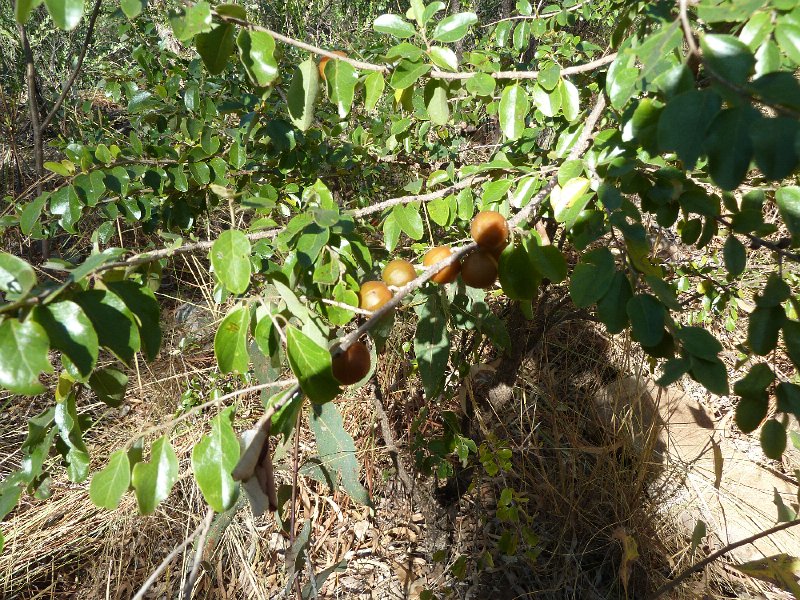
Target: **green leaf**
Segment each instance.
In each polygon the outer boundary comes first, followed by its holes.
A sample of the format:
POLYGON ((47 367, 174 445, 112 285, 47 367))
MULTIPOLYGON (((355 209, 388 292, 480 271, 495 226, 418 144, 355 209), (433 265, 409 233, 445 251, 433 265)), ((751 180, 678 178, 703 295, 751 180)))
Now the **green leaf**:
POLYGON ((564 116, 568 122, 574 122, 580 113, 580 95, 576 86, 568 80, 562 79, 559 83, 558 88, 561 98, 561 109, 564 116))
POLYGON ((499 280, 504 293, 509 298, 513 300, 532 301, 536 296, 541 280, 531 256, 523 245, 510 245, 501 253, 498 263, 499 280))
POLYGON ((791 174, 797 166, 799 158, 795 145, 795 141, 800 134, 800 125, 797 120, 785 117, 761 118, 753 122, 750 131, 750 136, 753 143, 755 163, 768 179, 775 180, 782 180, 791 174))
POLYGON ((775 379, 775 375, 770 366, 764 363, 758 363, 753 365, 745 376, 734 384, 734 393, 740 396, 745 397, 760 399, 767 397, 767 388, 772 384, 775 379))
POLYGON ((134 465, 131 480, 135 491, 140 513, 145 515, 152 514, 159 503, 167 497, 178 478, 178 460, 167 436, 163 436, 153 443, 151 451, 151 460, 147 462, 140 462, 134 465))
POLYGON ((98 201, 102 196, 106 189, 104 178, 102 171, 94 171, 90 173, 78 175, 73 181, 76 193, 82 202, 91 207, 96 205, 98 201))
POLYGON ((800 322, 787 320, 784 321, 783 328, 783 339, 787 353, 795 367, 800 372, 800 322))
POLYGON ((237 306, 227 314, 220 324, 214 338, 214 350, 219 368, 222 373, 237 372, 244 374, 249 370, 249 358, 247 350, 247 336, 250 319, 250 312, 246 307, 237 306))
POLYGON ((442 42, 455 42, 461 39, 467 34, 469 27, 478 21, 476 13, 464 12, 448 16, 441 20, 434 28, 432 34, 432 39, 442 42))
POLYGON ((598 248, 585 253, 573 271, 570 283, 570 295, 578 308, 587 308, 602 298, 609 289, 616 272, 614 258, 608 248, 598 248))
POLYGON ((238 461, 240 452, 239 443, 233 428, 233 419, 234 407, 230 406, 210 421, 211 432, 203 437, 193 449, 191 457, 192 467, 199 487, 207 503, 215 512, 222 512, 232 507, 238 495, 238 486, 234 481, 231 474, 238 461))
POLYGON ((666 316, 665 307, 654 297, 648 294, 637 294, 627 302, 626 308, 632 327, 632 338, 644 346, 655 346, 663 339, 666 316))
POLYGON ((420 240, 424 234, 424 224, 420 212, 419 207, 413 204, 404 205, 400 204, 393 207, 392 214, 401 230, 414 240, 420 240))
POLYGON ((378 72, 371 72, 366 77, 364 82, 365 88, 365 108, 368 110, 374 110, 377 104, 380 99, 385 87, 385 81, 382 73, 378 72))
POLYGON ((60 438, 63 443, 60 450, 67 464, 67 473, 70 481, 78 483, 83 481, 88 476, 89 464, 89 455, 88 450, 82 438, 81 422, 78 416, 76 405, 76 395, 73 389, 67 394, 66 398, 56 403, 54 415, 54 419, 60 438))
POLYGON ((496 84, 495 79, 490 75, 486 73, 475 73, 473 76, 466 80, 465 88, 472 95, 488 97, 493 96, 496 84))
POLYGON ((792 242, 793 246, 800 245, 800 187, 796 186, 786 186, 778 189, 775 193, 775 201, 779 209, 781 217, 792 236, 792 242))
POLYGON ((748 343, 755 354, 762 356, 769 354, 777 345, 778 337, 780 331, 786 314, 781 306, 774 307, 760 307, 755 309, 749 316, 748 328, 748 343))
POLYGON ((709 160, 709 172, 714 182, 724 190, 730 191, 736 189, 743 181, 748 171, 753 153, 753 146, 749 133, 752 122, 759 117, 759 112, 747 105, 721 110, 710 124, 705 142, 705 147, 709 160))
POLYGON ((338 60, 329 60, 326 64, 324 69, 326 77, 328 93, 331 101, 336 107, 340 118, 345 118, 350 111, 354 99, 355 87, 358 79, 358 75, 352 65, 344 61, 338 60))
POLYGON ((32 11, 40 5, 42 4, 43 0, 17 0, 14 5, 15 16, 17 23, 24 25, 28 20, 32 11))
POLYGON ((141 347, 146 359, 152 362, 159 352, 162 340, 162 334, 160 322, 160 307, 152 290, 147 285, 142 286, 132 281, 110 281, 106 283, 108 289, 122 299, 125 305, 135 318, 135 322, 139 329, 139 334, 141 341, 141 347))
POLYGON ((27 236, 31 234, 38 221, 44 206, 49 197, 49 193, 44 193, 26 205, 23 209, 20 216, 20 228, 23 234, 27 236))
POLYGON ((796 418, 800 418, 800 386, 785 381, 780 383, 776 386, 775 393, 777 400, 777 410, 783 412, 793 414, 796 418))
POLYGON ((426 299, 415 306, 418 322, 414 338, 414 350, 426 398, 434 401, 442 391, 444 386, 450 350, 450 338, 447 326, 447 320, 442 307, 442 300, 436 288, 428 288, 420 293, 426 299))
POLYGON ((313 403, 322 404, 330 401, 341 392, 331 370, 331 356, 329 351, 319 345, 313 340, 294 326, 290 326, 286 328, 287 348, 287 354, 290 366, 298 380, 301 388, 313 403))
POLYGON ((122 11, 128 19, 133 19, 140 15, 147 6, 148 0, 120 0, 120 6, 122 11))
POLYGON ((582 177, 576 177, 565 183, 563 187, 554 188, 550 196, 550 201, 556 221, 560 223, 568 223, 566 227, 570 227, 579 213, 584 209, 589 199, 585 194, 588 190, 591 182, 586 178, 582 177))
POLYGON ((499 116, 500 126, 503 133, 509 140, 516 140, 521 136, 526 126, 525 119, 530 108, 530 102, 523 87, 518 84, 514 84, 508 86, 503 90, 499 106, 499 116))
POLYGON ((267 32, 242 29, 237 37, 236 42, 239 49, 240 60, 248 76, 253 84, 259 87, 267 87, 278 77, 278 63, 274 56, 275 44, 273 37, 267 32))
POLYGON ((424 92, 424 99, 427 112, 430 119, 433 124, 442 126, 447 124, 450 118, 450 111, 448 101, 447 85, 441 81, 432 79, 425 85, 424 92))
POLYGON ((744 272, 746 265, 746 250, 743 244, 731 233, 726 240, 723 249, 723 255, 726 268, 730 276, 734 278, 738 277, 744 272))
POLYGON ((440 198, 437 198, 428 203, 426 207, 432 221, 443 227, 448 225, 450 220, 450 208, 448 198, 444 197, 440 198))
POLYGON ((393 89, 405 89, 411 87, 421 77, 430 71, 432 65, 421 62, 413 62, 406 59, 402 59, 393 71, 389 83, 393 89))
POLYGON ((762 427, 760 435, 760 440, 763 452, 769 458, 775 460, 779 460, 786 448, 787 442, 787 433, 782 423, 774 419, 769 419, 762 427))
POLYGON ((796 65, 800 64, 800 23, 790 23, 786 16, 779 20, 774 32, 775 39, 781 49, 796 65))
POLYGON ((120 297, 110 291, 98 289, 94 289, 81 293, 75 297, 75 302, 79 304, 92 323, 100 344, 107 348, 126 364, 130 365, 135 353, 141 348, 141 339, 136 324, 136 319, 120 297))
POLYGON ((46 389, 37 379, 42 372, 53 373, 53 368, 48 359, 47 355, 49 347, 47 335, 43 328, 37 323, 31 320, 20 323, 17 319, 6 319, 0 323, 0 354, 3 358, 2 365, 0 369, 0 386, 14 393, 26 395, 33 395, 41 393, 46 389))
POLYGON ((450 71, 458 71, 458 59, 455 53, 450 48, 438 46, 434 46, 430 48, 429 55, 433 63, 443 69, 450 71))
POLYGON ((251 245, 246 235, 241 231, 230 229, 222 232, 212 246, 210 254, 211 263, 216 275, 226 288, 233 294, 243 294, 249 286, 251 278, 251 265, 250 261, 251 245))
POLYGON ((704 34, 700 41, 704 63, 715 75, 735 84, 741 84, 746 82, 755 65, 755 60, 750 50, 746 44, 731 35, 704 34))
POLYGON ((61 163, 49 161, 44 163, 43 167, 48 170, 59 175, 66 177, 70 176, 70 172, 68 168, 61 163))
POLYGON ((716 360, 717 356, 722 350, 722 345, 713 335, 703 328, 686 326, 675 332, 676 337, 682 344, 683 349, 694 356, 711 361, 716 360))
POLYGON ((210 168, 208 164, 204 162, 191 162, 188 166, 194 180, 201 185, 206 185, 210 183, 210 168))
POLYGON ((388 34, 398 38, 407 38, 413 36, 416 32, 414 26, 410 23, 404 20, 401 16, 394 14, 383 14, 376 18, 373 24, 373 28, 376 32, 388 34))
POLYGON ((79 198, 73 186, 69 186, 62 188, 51 194, 50 199, 50 212, 54 215, 59 215, 59 224, 66 232, 74 234, 77 233, 75 226, 82 214, 82 206, 79 198))
POLYGON ((119 407, 124 399, 125 391, 128 381, 128 376, 122 372, 111 367, 107 367, 94 371, 89 379, 89 384, 92 390, 96 393, 99 400, 112 407, 119 407))
POLYGON ((34 270, 27 262, 9 253, 0 252, 0 291, 17 296, 22 297, 26 295, 37 283, 37 278, 34 270))
POLYGON ((31 318, 43 328, 47 335, 51 347, 62 352, 62 360, 67 371, 74 380, 82 382, 87 381, 95 366, 98 358, 99 344, 97 336, 91 322, 80 306, 73 302, 66 300, 35 307, 31 314, 31 318))
POLYGON ((533 246, 529 248, 529 253, 531 261, 536 270, 544 277, 548 279, 555 284, 560 283, 566 279, 568 270, 567 262, 563 255, 556 246, 550 245, 544 246, 533 246))
MULTIPOLYGON (((323 404, 311 404, 311 411, 310 425, 315 435, 321 466, 326 471, 331 471, 337 475, 346 491, 351 498, 362 505, 371 505, 368 492, 361 484, 359 474, 360 468, 353 439, 344 429, 342 417, 336 404, 331 402, 323 404)), ((337 478, 331 477, 330 480, 335 484, 337 478)))
POLYGON ((535 85, 533 91, 532 96, 535 107, 543 114, 547 117, 554 117, 558 112, 561 106, 561 91, 557 89, 551 92, 547 92, 540 85, 535 85))
POLYGON ((319 86, 319 76, 317 64, 310 58, 298 65, 294 72, 288 92, 288 110, 291 121, 300 131, 306 131, 311 127, 314 117, 314 106, 319 86))
POLYGON ((662 111, 658 123, 657 134, 659 146, 662 152, 675 151, 687 170, 692 170, 702 152, 706 136, 706 131, 721 107, 721 97, 712 91, 691 90, 676 96, 670 100, 662 111))
POLYGON ((633 293, 630 282, 624 272, 620 271, 616 271, 607 291, 597 304, 597 315, 600 320, 606 327, 609 333, 614 334, 622 332, 629 325, 629 319, 626 307, 629 300, 633 297, 633 293))
POLYGON ((689 356, 691 365, 690 374, 693 379, 702 385, 710 392, 721 396, 729 394, 729 388, 726 367, 719 358, 708 360, 691 355, 689 356))
POLYGON ((131 473, 131 467, 126 450, 122 449, 112 453, 105 468, 95 474, 92 480, 89 491, 91 500, 96 506, 110 510, 117 508, 122 497, 130 485, 131 473))
POLYGON ((227 22, 216 26, 208 32, 198 34, 195 39, 195 46, 203 61, 209 73, 213 75, 221 74, 227 65, 228 59, 234 50, 235 42, 235 27, 227 22))
POLYGON ((46 7, 56 26, 61 29, 68 30, 72 30, 79 24, 83 17, 84 11, 84 0, 45 0, 46 7))
POLYGON ((212 26, 212 21, 211 8, 208 2, 201 0, 195 4, 186 8, 184 15, 171 17, 171 21, 176 38, 182 42, 186 42, 196 35, 202 33, 210 31, 212 26))
POLYGON ((761 292, 756 296, 755 300, 756 306, 768 308, 777 307, 790 298, 791 294, 791 288, 784 280, 780 273, 772 272, 769 276, 761 292))

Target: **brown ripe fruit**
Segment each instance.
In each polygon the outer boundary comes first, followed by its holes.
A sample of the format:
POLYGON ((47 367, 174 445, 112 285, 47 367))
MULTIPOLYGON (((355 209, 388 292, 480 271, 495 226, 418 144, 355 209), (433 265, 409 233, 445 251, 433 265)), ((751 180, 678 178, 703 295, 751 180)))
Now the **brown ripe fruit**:
POLYGON ((491 250, 503 245, 506 243, 509 233, 509 229, 507 221, 500 213, 493 211, 480 211, 473 219, 471 223, 471 235, 475 242, 484 249, 491 250))
POLYGON ((491 252, 480 249, 467 256, 463 261, 461 272, 462 278, 465 284, 471 287, 480 288, 487 288, 493 285, 497 278, 498 274, 498 263, 491 252))
POLYGON ((389 262, 382 272, 382 278, 385 283, 396 287, 402 287, 417 277, 416 271, 411 263, 405 260, 397 259, 389 262))
POLYGON ((332 372, 334 377, 343 385, 351 385, 360 381, 367 375, 370 369, 370 354, 369 350, 365 344, 361 342, 354 342, 347 349, 332 357, 332 372))
MULTIPOLYGON (((318 66, 320 77, 324 80, 326 79, 325 72, 325 67, 330 58, 324 55, 319 62, 318 66)), ((338 50, 334 50, 333 53, 339 56, 346 57, 348 53, 338 50)))
POLYGON ((359 305, 361 309, 372 311, 376 311, 388 302, 394 296, 383 281, 367 281, 362 284, 359 293, 360 302, 359 305))
MULTIPOLYGON (((445 284, 454 281, 458 275, 461 265, 457 260, 435 274, 431 279, 434 283, 445 284)), ((428 267, 445 259, 452 254, 450 246, 439 246, 432 249, 426 253, 423 259, 423 265, 428 267)))

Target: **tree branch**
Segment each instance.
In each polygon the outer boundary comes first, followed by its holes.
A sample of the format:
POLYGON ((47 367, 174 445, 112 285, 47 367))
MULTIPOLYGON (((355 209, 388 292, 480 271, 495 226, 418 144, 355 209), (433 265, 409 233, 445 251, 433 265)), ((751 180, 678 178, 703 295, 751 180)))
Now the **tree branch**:
MULTIPOLYGON (((358 60, 338 55, 331 51, 289 37, 262 26, 228 15, 224 15, 214 12, 213 14, 223 22, 234 24, 252 31, 261 31, 269 34, 275 39, 284 43, 318 55, 342 61, 362 70, 378 72, 388 75, 392 70, 387 66, 358 60)), ((610 63, 617 57, 615 53, 584 64, 571 66, 562 69, 561 74, 565 76, 590 71, 610 63)), ((496 79, 510 79, 514 80, 533 79, 538 78, 538 71, 499 71, 487 74, 496 79)), ((446 72, 435 69, 429 73, 430 78, 446 80, 463 80, 473 78, 479 72, 446 72)))
POLYGON ((746 545, 772 534, 795 526, 800 525, 800 518, 796 520, 782 523, 773 527, 741 540, 730 544, 711 554, 706 558, 695 565, 687 569, 674 579, 656 590, 647 600, 654 600, 671 591, 687 579, 692 574, 703 569, 706 566, 715 560, 737 548, 746 545))
POLYGON ((42 133, 50 123, 63 103, 78 75, 82 67, 87 50, 90 45, 96 21, 102 4, 102 0, 96 0, 94 7, 89 19, 87 31, 74 68, 55 103, 50 111, 41 124, 42 133))

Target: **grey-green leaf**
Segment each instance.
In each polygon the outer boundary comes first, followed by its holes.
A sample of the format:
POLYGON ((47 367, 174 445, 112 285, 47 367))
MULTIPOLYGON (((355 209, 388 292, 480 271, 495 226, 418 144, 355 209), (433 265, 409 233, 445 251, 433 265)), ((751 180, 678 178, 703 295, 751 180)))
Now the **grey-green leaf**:
POLYGON ((218 278, 229 291, 234 294, 243 294, 249 286, 251 277, 251 265, 250 261, 251 247, 250 241, 242 231, 230 229, 222 232, 212 246, 210 254, 211 263, 218 278))
POLYGON ((302 131, 308 130, 313 122, 314 116, 314 106, 319 86, 319 74, 317 65, 313 60, 308 59, 299 64, 294 72, 288 92, 288 110, 290 118, 296 127, 302 131))
POLYGON ((509 140, 515 140, 519 138, 525 128, 525 119, 530 108, 530 102, 523 87, 518 84, 514 84, 508 86, 503 90, 499 106, 499 117, 501 130, 509 140))

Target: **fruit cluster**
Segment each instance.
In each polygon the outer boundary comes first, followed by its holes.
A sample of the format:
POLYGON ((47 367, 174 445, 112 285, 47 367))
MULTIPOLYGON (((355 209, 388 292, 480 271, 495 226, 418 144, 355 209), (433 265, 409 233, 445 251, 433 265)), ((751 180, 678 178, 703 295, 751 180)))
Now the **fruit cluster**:
MULTIPOLYGON (((455 261, 441 269, 430 278, 434 283, 445 284, 453 282, 460 274, 465 284, 471 287, 488 288, 497 280, 499 256, 508 244, 509 228, 507 221, 500 213, 493 211, 481 211, 471 221, 471 235, 479 248, 461 261, 455 261)), ((382 272, 382 281, 367 281, 362 284, 359 294, 359 308, 372 312, 377 311, 392 299, 393 295, 388 286, 399 288, 406 285, 417 277, 416 269, 409 261, 396 259, 389 262, 382 272)), ((344 351, 336 353, 332 359, 333 376, 343 385, 350 385, 363 379, 370 370, 370 355, 367 346, 361 342, 355 342, 344 351)), ((450 246, 437 246, 428 251, 423 258, 423 267, 429 267, 446 259, 452 252, 450 246)))

